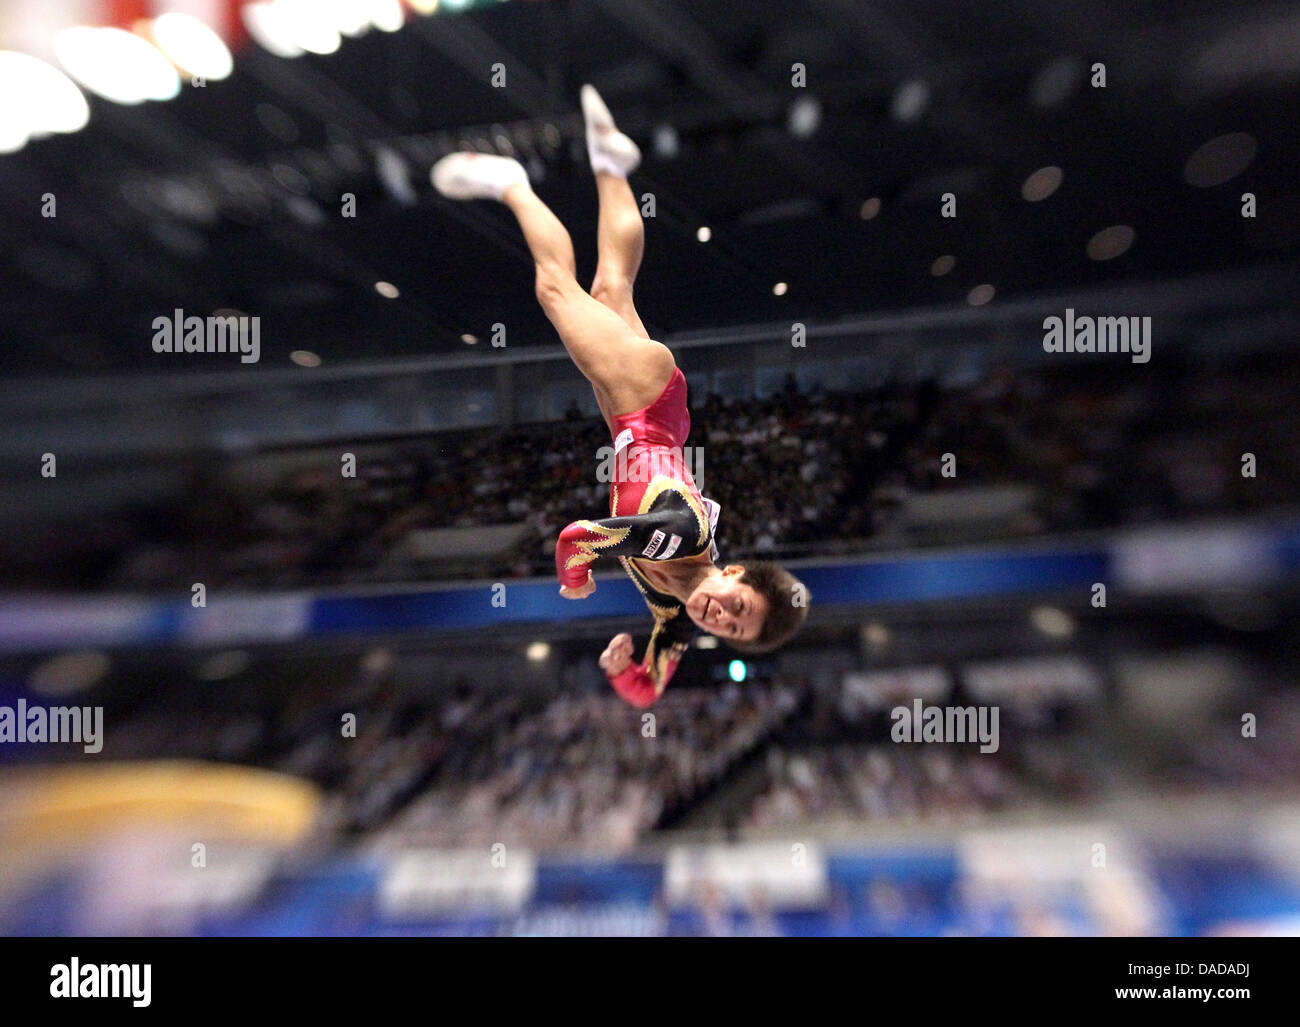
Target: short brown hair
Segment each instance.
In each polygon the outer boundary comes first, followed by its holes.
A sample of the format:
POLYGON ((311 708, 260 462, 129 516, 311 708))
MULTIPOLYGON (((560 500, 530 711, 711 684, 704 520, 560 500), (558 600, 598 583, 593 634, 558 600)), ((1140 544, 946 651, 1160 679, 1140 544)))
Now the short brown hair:
POLYGON ((748 585, 765 598, 767 609, 758 637, 747 643, 723 638, 731 648, 746 654, 761 654, 775 650, 795 636, 806 619, 810 597, 806 586, 778 564, 772 561, 751 560, 738 562, 745 569, 739 583, 748 585))

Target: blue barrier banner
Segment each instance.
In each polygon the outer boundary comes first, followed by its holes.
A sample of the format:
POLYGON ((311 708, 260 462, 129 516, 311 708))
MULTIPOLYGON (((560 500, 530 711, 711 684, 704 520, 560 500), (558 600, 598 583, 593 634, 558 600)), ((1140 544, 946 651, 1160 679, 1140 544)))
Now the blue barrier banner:
MULTIPOLYGON (((526 579, 362 593, 213 593, 204 608, 193 608, 188 596, 168 600, 116 595, 66 596, 8 594, 0 597, 0 652, 40 651, 82 646, 220 645, 283 642, 307 637, 484 629, 506 625, 645 616, 641 594, 624 575, 601 574, 595 594, 579 603, 561 598, 555 580, 526 579)), ((836 561, 791 561, 788 566, 808 585, 814 607, 935 602, 1050 594, 1106 581, 1114 592, 1152 593, 1208 583, 1206 573, 1223 577, 1225 584, 1265 584, 1300 575, 1300 524, 1242 523, 1164 527, 1154 532, 1130 532, 1083 546, 1062 541, 961 551, 939 551, 836 561)))
MULTIPOLYGON (((814 908, 789 909, 755 894, 753 902, 712 908, 704 901, 670 909, 663 901, 665 865, 653 859, 544 856, 537 861, 537 886, 524 906, 511 912, 466 908, 402 916, 384 915, 377 900, 384 866, 331 857, 270 879, 257 899, 224 910, 210 909, 193 922, 191 933, 213 936, 408 935, 443 936, 773 936, 1011 936, 1024 933, 1025 893, 967 888, 971 880, 952 844, 892 845, 875 851, 831 850, 826 854, 830 891, 826 903, 814 908)), ((1215 934, 1228 925, 1249 923, 1262 933, 1293 933, 1300 920, 1300 887, 1248 855, 1162 850, 1158 845, 1147 854, 1147 879, 1165 910, 1161 933, 1176 936, 1215 934)), ((24 894, 2 926, 10 934, 76 934, 78 891, 65 873, 52 873, 24 894)), ((1105 927, 1082 885, 1037 891, 1034 908, 1077 935, 1099 935, 1105 927)))

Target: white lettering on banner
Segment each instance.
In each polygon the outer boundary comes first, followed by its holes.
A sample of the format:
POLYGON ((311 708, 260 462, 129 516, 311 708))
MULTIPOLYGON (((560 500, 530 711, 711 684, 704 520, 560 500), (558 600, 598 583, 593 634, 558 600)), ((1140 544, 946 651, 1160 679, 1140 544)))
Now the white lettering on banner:
POLYGON ((210 599, 206 608, 188 610, 181 626, 181 636, 188 640, 205 643, 264 640, 289 640, 305 634, 310 621, 311 599, 305 595, 262 596, 241 595, 236 597, 210 599))
POLYGON ((1114 547, 1114 580, 1122 587, 1135 590, 1149 590, 1266 582, 1278 573, 1278 546, 1268 533, 1238 528, 1206 526, 1196 529, 1155 529, 1132 532, 1122 537, 1114 547))

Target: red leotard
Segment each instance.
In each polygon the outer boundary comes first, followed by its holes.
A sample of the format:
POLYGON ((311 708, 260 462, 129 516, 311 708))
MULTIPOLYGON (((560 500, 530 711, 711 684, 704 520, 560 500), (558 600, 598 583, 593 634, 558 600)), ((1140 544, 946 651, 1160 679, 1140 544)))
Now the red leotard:
POLYGON ((610 426, 614 444, 608 460, 611 487, 610 518, 599 521, 577 520, 563 530, 556 547, 557 573, 562 584, 575 589, 586 582, 590 563, 602 555, 616 555, 642 594, 656 622, 643 660, 610 679, 616 690, 635 706, 649 706, 662 693, 695 629, 678 599, 657 589, 637 567, 638 560, 665 560, 709 553, 712 560, 718 560, 713 538, 719 510, 717 504, 701 495, 682 451, 690 430, 686 380, 680 369, 676 369, 656 401, 639 411, 614 417, 610 426))

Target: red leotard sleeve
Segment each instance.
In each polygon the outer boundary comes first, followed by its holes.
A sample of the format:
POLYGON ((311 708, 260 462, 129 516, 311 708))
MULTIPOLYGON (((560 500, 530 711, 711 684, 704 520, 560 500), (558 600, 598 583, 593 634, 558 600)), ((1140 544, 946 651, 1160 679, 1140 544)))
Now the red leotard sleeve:
POLYGON ((571 523, 562 530, 557 540, 555 555, 557 575, 562 586, 576 589, 585 583, 600 549, 608 548, 623 540, 618 535, 601 527, 597 521, 580 520, 571 523))
POLYGON ((572 522, 561 531, 557 540, 555 554, 557 575, 562 585, 575 589, 585 583, 592 563, 601 556, 641 556, 653 559, 658 552, 663 551, 668 540, 674 534, 681 536, 681 543, 675 554, 680 557, 694 555, 704 549, 697 536, 701 533, 691 511, 683 505, 668 505, 645 514, 613 517, 599 520, 580 520, 572 522))
POLYGON ((615 691, 630 704, 641 709, 647 708, 657 700, 660 694, 656 689, 654 681, 641 665, 631 664, 619 674, 608 678, 615 691))
POLYGON ((631 664, 617 675, 607 677, 615 691, 633 706, 643 709, 651 705, 659 698, 675 672, 686 647, 683 634, 690 622, 683 612, 671 620, 658 618, 641 664, 631 664))

